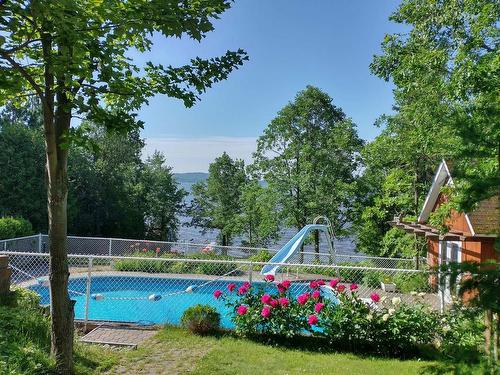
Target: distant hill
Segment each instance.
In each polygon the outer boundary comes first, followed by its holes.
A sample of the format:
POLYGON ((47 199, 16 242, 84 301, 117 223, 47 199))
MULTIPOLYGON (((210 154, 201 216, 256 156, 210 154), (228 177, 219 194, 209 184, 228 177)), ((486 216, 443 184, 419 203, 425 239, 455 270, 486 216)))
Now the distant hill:
POLYGON ((206 180, 208 177, 208 173, 202 172, 191 172, 189 173, 174 173, 174 176, 177 181, 182 184, 186 183, 189 184, 193 184, 197 182, 206 180))

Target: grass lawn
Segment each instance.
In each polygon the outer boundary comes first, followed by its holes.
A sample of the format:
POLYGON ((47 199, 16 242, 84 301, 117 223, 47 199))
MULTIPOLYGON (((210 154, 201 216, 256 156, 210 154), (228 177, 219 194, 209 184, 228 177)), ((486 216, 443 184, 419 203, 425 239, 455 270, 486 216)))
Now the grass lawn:
POLYGON ((195 374, 199 375, 214 374, 249 374, 253 375, 264 374, 329 374, 420 374, 427 368, 435 363, 422 361, 373 358, 341 353, 322 353, 288 349, 265 345, 246 340, 229 337, 216 338, 195 336, 181 329, 168 327, 161 331, 153 338, 141 345, 139 349, 132 351, 117 351, 109 353, 108 364, 115 363, 105 374, 195 374))

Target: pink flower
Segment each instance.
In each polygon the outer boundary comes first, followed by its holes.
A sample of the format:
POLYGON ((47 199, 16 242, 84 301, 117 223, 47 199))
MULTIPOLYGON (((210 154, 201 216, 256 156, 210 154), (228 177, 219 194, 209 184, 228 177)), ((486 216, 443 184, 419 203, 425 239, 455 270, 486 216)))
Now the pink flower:
POLYGON ((236 284, 232 283, 230 283, 227 285, 227 289, 230 291, 228 292, 232 292, 236 287, 236 284))
POLYGON ((318 286, 322 286, 326 284, 324 280, 320 279, 321 280, 317 280, 316 282, 318 286))
POLYGON ((315 307, 314 308, 315 312, 318 313, 323 309, 324 305, 323 303, 316 303, 315 307))
POLYGON ((278 288, 279 293, 283 293, 287 290, 282 283, 278 283, 277 286, 277 290, 278 288))
POLYGON ((315 290, 312 294, 312 296, 315 300, 316 299, 320 298, 320 292, 319 290, 315 290))
POLYGON ((248 310, 247 306, 243 305, 241 305, 237 307, 237 314, 240 315, 244 315, 246 314, 248 310))
POLYGON ((358 285, 355 283, 351 283, 349 287, 351 291, 353 291, 357 289, 358 289, 358 285))
POLYGON ((261 312, 261 316, 265 318, 268 318, 270 316, 271 312, 271 308, 268 306, 264 306, 261 312))
POLYGON ((250 282, 246 281, 241 285, 248 289, 251 285, 250 282))
POLYGON ((297 298, 297 300, 300 305, 304 305, 307 301, 309 298, 308 294, 305 293, 300 295, 297 298))
POLYGON ((333 288, 335 288, 340 281, 339 279, 332 279, 329 284, 331 284, 329 285, 333 288))
POLYGON ((317 281, 313 280, 314 281, 311 281, 309 285, 311 289, 316 289, 318 286, 317 281))
POLYGON ((376 293, 372 293, 370 296, 371 300, 376 303, 380 301, 380 296, 376 293))
POLYGON ((282 297, 277 300, 280 302, 278 303, 284 307, 287 307, 289 305, 289 301, 288 298, 282 297))
POLYGON ((287 279, 285 280, 281 283, 283 287, 287 289, 290 288, 291 284, 291 281, 287 279))
POLYGON ((159 254, 161 250, 158 246, 156 249, 156 253, 159 254))
POLYGON ((223 294, 221 290, 215 290, 213 294, 216 299, 217 299, 223 294))
POLYGON ((265 276, 265 281, 272 282, 274 282, 275 278, 274 275, 270 274, 266 275, 265 276))
POLYGON ((272 299, 270 295, 268 294, 263 294, 261 298, 261 302, 264 304, 270 304, 270 302, 272 299))
POLYGON ((341 293, 345 290, 346 287, 344 286, 346 285, 340 284, 337 286, 337 291, 341 293))
POLYGON ((315 315, 310 315, 308 318, 308 324, 312 326, 312 325, 316 325, 318 322, 318 317, 315 315))
POLYGON ((238 292, 236 292, 240 295, 246 294, 248 291, 248 287, 247 287, 244 285, 243 285, 238 288, 238 292))
POLYGON ((269 303, 272 308, 273 306, 273 308, 278 306, 279 302, 277 300, 273 299, 271 299, 269 303))

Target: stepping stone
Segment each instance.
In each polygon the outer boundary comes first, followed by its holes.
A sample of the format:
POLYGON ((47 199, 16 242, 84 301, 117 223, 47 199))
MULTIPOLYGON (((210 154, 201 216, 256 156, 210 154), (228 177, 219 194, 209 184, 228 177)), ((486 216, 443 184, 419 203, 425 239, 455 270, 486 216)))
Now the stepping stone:
POLYGON ((100 326, 91 331, 80 339, 81 342, 99 344, 117 346, 123 346, 130 347, 134 349, 144 341, 155 335, 157 331, 151 330, 146 330, 133 328, 113 327, 104 327, 100 326))

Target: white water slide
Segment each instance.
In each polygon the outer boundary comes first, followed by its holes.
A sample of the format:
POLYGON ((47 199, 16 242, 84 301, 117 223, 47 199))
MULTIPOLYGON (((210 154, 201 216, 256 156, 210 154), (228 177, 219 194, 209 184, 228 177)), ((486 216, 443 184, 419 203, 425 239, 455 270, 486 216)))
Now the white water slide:
POLYGON ((310 232, 317 230, 325 234, 330 248, 330 253, 333 253, 333 248, 331 234, 331 227, 327 218, 320 217, 314 220, 315 224, 310 224, 305 226, 288 242, 277 252, 261 270, 261 275, 275 275, 275 274, 281 266, 272 264, 273 263, 287 263, 296 254, 300 251, 302 245, 307 238, 310 232), (315 223, 320 219, 326 220, 327 225, 319 224, 315 223))

